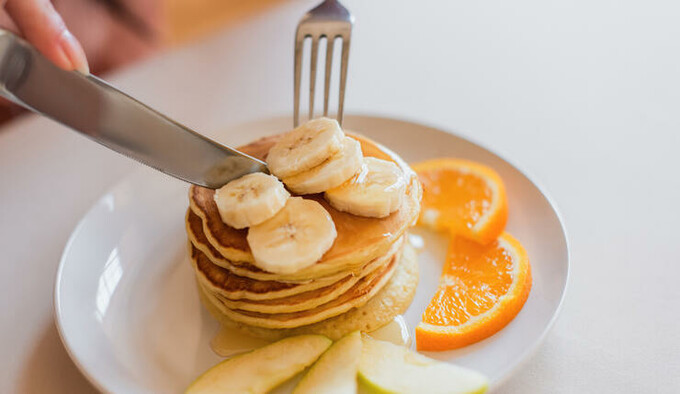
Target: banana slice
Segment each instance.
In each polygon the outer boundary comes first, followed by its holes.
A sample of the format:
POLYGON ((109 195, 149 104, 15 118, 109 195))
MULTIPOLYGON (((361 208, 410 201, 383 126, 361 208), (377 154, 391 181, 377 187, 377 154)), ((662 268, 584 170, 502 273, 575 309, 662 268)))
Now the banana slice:
POLYGON ((260 224, 252 227, 248 231, 247 240, 255 260, 255 265, 271 273, 290 274, 316 263, 333 244, 337 234, 334 223, 329 213, 318 202, 298 197, 291 197, 283 208, 275 216, 260 224))
POLYGON ((271 173, 280 178, 289 177, 310 169, 322 163, 341 150, 344 133, 336 120, 325 118, 318 118, 307 122, 284 135, 270 150, 267 157, 267 164, 271 173))
POLYGON ((406 178, 400 168, 392 162, 371 157, 366 157, 361 171, 348 181, 338 187, 326 191, 325 198, 333 207, 339 210, 360 216, 382 218, 397 210, 401 205, 404 198, 406 186, 406 178))
POLYGON ((232 227, 238 229, 249 227, 263 222, 272 217, 284 207, 290 195, 283 185, 276 177, 262 173, 252 173, 239 178, 228 183, 215 192, 214 199, 223 222, 232 227))
POLYGON ((361 169, 363 157, 360 142, 346 136, 343 141, 343 149, 321 164, 311 169, 288 178, 283 178, 282 180, 290 190, 297 194, 311 194, 323 192, 340 185, 349 179, 361 169))

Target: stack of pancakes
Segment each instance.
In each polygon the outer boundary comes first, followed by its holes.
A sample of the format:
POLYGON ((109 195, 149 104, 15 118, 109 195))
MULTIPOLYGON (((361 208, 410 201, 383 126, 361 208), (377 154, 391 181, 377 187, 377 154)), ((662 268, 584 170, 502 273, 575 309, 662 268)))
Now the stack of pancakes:
MULTIPOLYGON (((319 195, 304 196, 319 202, 330 214, 335 224, 338 235, 331 249, 316 263, 291 274, 276 274, 257 268, 246 239, 247 229, 237 230, 222 222, 214 198, 214 190, 193 186, 189 192, 190 206, 185 219, 189 242, 189 252, 195 271, 201 300, 211 314, 223 324, 234 327, 263 338, 276 339, 290 335, 309 333, 323 334, 335 339, 355 330, 372 331, 388 323, 395 316, 404 312, 412 300, 418 280, 418 269, 416 257, 407 239, 407 229, 415 223, 419 213, 421 189, 415 174, 397 155, 365 137, 351 136, 361 143, 363 155, 396 162, 409 179, 405 201, 397 211, 382 219, 361 217, 335 210, 319 195)), ((263 138, 239 149, 244 152, 262 160, 279 136, 263 138)))

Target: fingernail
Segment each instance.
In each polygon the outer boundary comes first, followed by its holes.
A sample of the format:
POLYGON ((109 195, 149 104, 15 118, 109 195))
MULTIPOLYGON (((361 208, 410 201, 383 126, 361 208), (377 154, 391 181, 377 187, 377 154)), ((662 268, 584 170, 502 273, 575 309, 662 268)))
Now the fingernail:
POLYGON ((89 74, 89 67, 84 50, 77 40, 68 30, 64 30, 60 42, 61 48, 70 61, 73 68, 85 75, 89 74))

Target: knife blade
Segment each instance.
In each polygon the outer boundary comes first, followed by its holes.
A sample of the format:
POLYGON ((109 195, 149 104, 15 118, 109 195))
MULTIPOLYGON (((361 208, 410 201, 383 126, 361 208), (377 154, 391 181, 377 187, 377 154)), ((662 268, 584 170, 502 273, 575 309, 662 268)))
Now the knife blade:
POLYGON ((5 30, 0 29, 0 95, 11 101, 60 123, 117 152, 169 175, 194 184, 210 188, 218 188, 231 180, 252 172, 267 172, 266 164, 240 152, 211 140, 158 112, 92 75, 84 75, 75 71, 65 71, 55 66, 26 41, 5 30))

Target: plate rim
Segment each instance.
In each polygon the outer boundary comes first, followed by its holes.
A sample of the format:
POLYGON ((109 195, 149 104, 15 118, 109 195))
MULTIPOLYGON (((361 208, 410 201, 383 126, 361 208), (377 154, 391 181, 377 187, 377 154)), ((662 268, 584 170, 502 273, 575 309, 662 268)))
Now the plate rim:
MULTIPOLYGON (((537 181, 534 174, 521 168, 513 160, 509 160, 505 154, 495 147, 489 147, 475 138, 463 134, 459 129, 440 126, 435 122, 424 122, 402 115, 390 115, 378 112, 359 112, 352 112, 349 118, 360 118, 396 121, 416 127, 424 127, 452 135, 476 146, 496 156, 522 174, 529 182, 535 186, 548 203, 555 214, 565 243, 566 259, 566 273, 559 301, 551 318, 539 337, 519 356, 516 363, 503 371, 500 377, 489 386, 489 391, 498 388, 515 374, 521 367, 527 363, 543 343, 545 339, 552 329, 562 311, 571 278, 571 251, 569 237, 563 216, 555 200, 542 183, 537 181)), ((270 121, 277 117, 269 117, 270 121)))
POLYGON ((86 220, 101 202, 105 196, 109 195, 121 184, 130 178, 143 170, 137 169, 124 176, 106 189, 87 210, 79 220, 70 235, 65 245, 60 258, 55 280, 53 291, 53 314, 59 338, 69 357, 88 382, 101 392, 111 392, 99 382, 89 370, 74 353, 64 331, 63 318, 61 311, 61 304, 60 291, 64 267, 66 263, 66 257, 77 237, 81 232, 86 220))
MULTIPOLYGON (((474 138, 461 133, 458 129, 441 126, 434 122, 425 122, 402 115, 389 114, 378 111, 367 112, 361 111, 356 111, 345 115, 345 119, 388 121, 403 123, 411 127, 423 127, 450 135, 465 141, 499 158, 524 176, 539 192, 546 200, 554 213, 560 228, 565 247, 565 263, 566 272, 559 301, 550 319, 536 340, 522 352, 515 363, 501 373, 500 377, 489 386, 490 390, 498 388, 517 372, 536 352, 554 326, 563 308, 571 277, 571 255, 570 240, 563 216, 553 197, 533 174, 523 169, 495 147, 490 147, 474 138)), ((149 171, 147 166, 141 166, 124 175, 105 190, 90 206, 80 218, 71 233, 63 249, 60 257, 53 288, 53 315, 59 338, 69 357, 89 383, 102 392, 111 392, 100 381, 96 379, 87 366, 83 364, 73 351, 64 329, 60 293, 62 279, 67 256, 78 236, 81 232, 86 220, 99 205, 105 197, 111 194, 124 183, 137 176, 149 171)), ((272 114, 262 117, 257 117, 225 127, 225 129, 242 127, 257 123, 275 122, 290 117, 289 115, 281 115, 272 114)))

